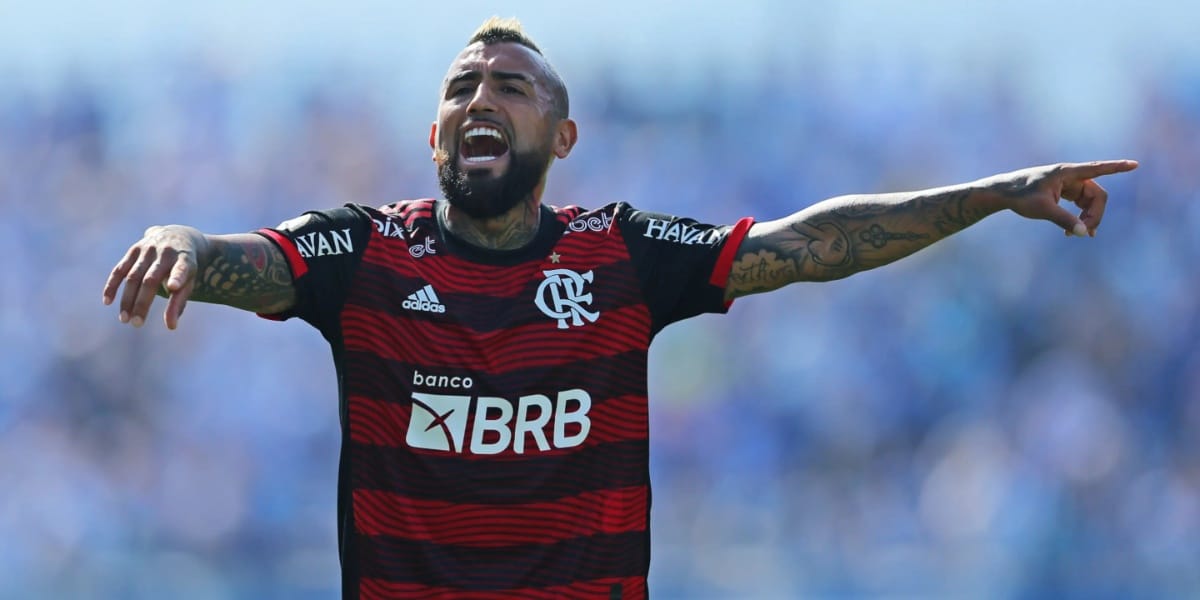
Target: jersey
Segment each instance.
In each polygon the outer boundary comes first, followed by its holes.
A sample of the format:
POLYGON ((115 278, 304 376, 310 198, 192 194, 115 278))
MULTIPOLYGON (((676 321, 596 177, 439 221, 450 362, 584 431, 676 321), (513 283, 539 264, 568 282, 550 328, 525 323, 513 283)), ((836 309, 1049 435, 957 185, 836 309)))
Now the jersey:
POLYGON ((615 203, 596 210, 542 207, 538 233, 526 247, 511 251, 486 251, 454 238, 437 215, 435 200, 403 201, 376 209, 355 205, 311 213, 260 233, 275 242, 288 258, 296 292, 295 307, 270 319, 298 317, 316 327, 331 345, 338 378, 342 434, 338 499, 339 545, 345 598, 593 598, 645 598, 649 558, 650 487, 648 451, 647 352, 654 335, 668 324, 703 312, 725 312, 724 287, 736 248, 752 223, 748 217, 731 226, 713 226, 615 203))

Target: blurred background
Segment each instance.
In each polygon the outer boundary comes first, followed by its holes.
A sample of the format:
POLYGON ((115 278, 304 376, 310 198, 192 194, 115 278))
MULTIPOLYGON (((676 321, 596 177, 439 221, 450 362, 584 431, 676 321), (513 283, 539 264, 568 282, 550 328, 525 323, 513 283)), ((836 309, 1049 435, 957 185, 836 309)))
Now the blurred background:
POLYGON ((616 200, 713 222, 780 217, 828 196, 932 187, 1047 162, 1136 157, 1140 170, 1104 180, 1112 198, 1098 238, 1068 240, 1053 225, 1002 214, 896 265, 829 284, 806 284, 738 301, 728 316, 707 316, 669 327, 652 352, 653 593, 659 598, 934 597, 1200 597, 1200 34, 1200 6, 1190 2, 788 2, 609 2, 567 6, 560 2, 159 2, 124 0, 94 3, 0 1, 0 525, 0 598, 336 598, 335 483, 339 434, 334 373, 326 343, 303 322, 273 323, 231 309, 192 304, 175 333, 161 326, 161 301, 143 330, 120 325, 99 294, 110 268, 149 224, 186 223, 211 232, 242 232, 346 201, 374 205, 438 193, 426 140, 444 70, 478 24, 492 14, 520 17, 568 83, 582 138, 572 157, 553 166, 547 203, 597 206, 616 200))

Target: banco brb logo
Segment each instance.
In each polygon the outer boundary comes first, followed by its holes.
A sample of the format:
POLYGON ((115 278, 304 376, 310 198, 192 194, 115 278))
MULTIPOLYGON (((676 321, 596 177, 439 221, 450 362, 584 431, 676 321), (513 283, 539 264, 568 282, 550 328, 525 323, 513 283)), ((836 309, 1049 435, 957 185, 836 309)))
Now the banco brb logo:
POLYGON ((553 401, 548 395, 534 394, 519 397, 516 403, 501 397, 448 395, 417 392, 412 393, 413 406, 405 442, 412 448, 484 455, 498 454, 510 448, 517 454, 575 447, 583 443, 592 428, 588 414, 592 404, 590 395, 581 388, 559 391, 553 401), (468 411, 474 413, 468 428, 468 411))
POLYGON ((568 269, 554 269, 542 272, 546 278, 539 286, 536 293, 535 304, 545 315, 558 320, 558 329, 566 329, 572 326, 583 326, 586 322, 595 322, 600 315, 599 311, 592 312, 583 306, 593 302, 593 294, 584 292, 584 286, 593 282, 593 270, 580 274, 568 269))

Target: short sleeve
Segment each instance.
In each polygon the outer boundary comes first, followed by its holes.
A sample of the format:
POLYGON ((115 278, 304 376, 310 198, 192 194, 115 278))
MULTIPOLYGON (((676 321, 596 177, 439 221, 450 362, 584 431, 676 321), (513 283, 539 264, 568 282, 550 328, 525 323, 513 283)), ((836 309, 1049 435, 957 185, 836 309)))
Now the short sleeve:
POLYGON ((654 334, 671 323, 704 313, 722 313, 727 311, 731 303, 724 301, 724 291, 735 253, 753 222, 748 216, 731 225, 714 225, 701 223, 693 219, 639 210, 623 203, 617 206, 616 219, 642 286, 643 294, 652 316, 654 334))
POLYGON ((261 316, 268 319, 281 320, 298 317, 308 322, 328 336, 336 324, 350 285, 371 235, 372 223, 370 216, 360 207, 348 205, 330 210, 307 212, 276 227, 262 229, 256 232, 275 243, 288 259, 296 292, 296 302, 292 308, 282 313, 261 316))

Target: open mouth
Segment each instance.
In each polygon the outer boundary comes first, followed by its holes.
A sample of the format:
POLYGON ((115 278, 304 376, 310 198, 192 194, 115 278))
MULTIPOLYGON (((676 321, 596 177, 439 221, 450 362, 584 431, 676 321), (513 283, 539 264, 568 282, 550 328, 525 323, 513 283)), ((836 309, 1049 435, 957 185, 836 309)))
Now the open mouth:
POLYGON ((502 134, 499 130, 489 127, 474 127, 467 130, 463 136, 460 148, 460 155, 467 164, 479 164, 491 162, 505 155, 508 151, 509 147, 502 134))

